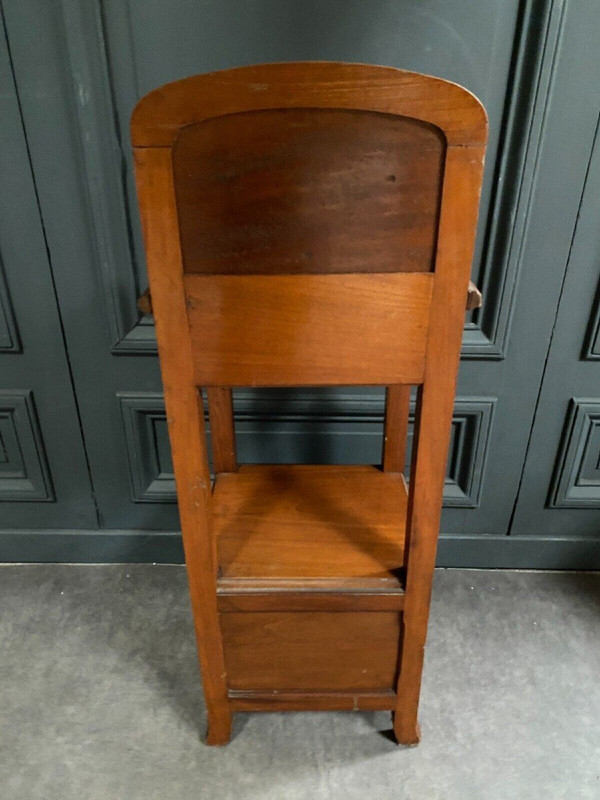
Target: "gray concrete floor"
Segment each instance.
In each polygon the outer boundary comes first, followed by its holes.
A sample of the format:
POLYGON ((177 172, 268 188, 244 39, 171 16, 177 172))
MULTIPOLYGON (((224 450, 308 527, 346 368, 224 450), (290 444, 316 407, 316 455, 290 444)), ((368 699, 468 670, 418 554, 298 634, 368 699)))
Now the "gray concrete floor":
POLYGON ((381 733, 390 727, 389 713, 238 714, 232 742, 225 748, 207 748, 201 741, 205 726, 184 569, 176 566, 124 566, 10 565, 0 567, 0 799, 5 800, 182 800, 266 798, 277 800, 304 798, 459 800, 547 800, 600 798, 600 574, 439 571, 436 576, 421 707, 422 744, 417 748, 399 748, 381 733))

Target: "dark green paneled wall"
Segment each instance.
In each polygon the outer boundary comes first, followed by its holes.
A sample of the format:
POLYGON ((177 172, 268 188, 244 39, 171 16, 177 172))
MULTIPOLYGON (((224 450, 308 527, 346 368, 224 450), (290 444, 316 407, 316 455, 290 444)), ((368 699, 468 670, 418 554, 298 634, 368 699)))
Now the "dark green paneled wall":
MULTIPOLYGON (((2 0, 5 35, 0 53, 2 126, 0 228, 0 560, 181 560, 182 552, 152 319, 140 318, 134 301, 146 282, 127 133, 130 112, 139 96, 161 83, 198 72, 262 61, 320 59, 374 62, 427 72, 463 83, 483 100, 490 115, 490 140, 473 277, 484 290, 485 304, 466 321, 438 563, 453 566, 600 567, 600 397, 597 293, 600 238, 594 215, 599 195, 600 145, 594 150, 600 101, 600 52, 594 37, 600 26, 600 7, 596 0, 481 0, 387 0, 357 1, 222 0, 2 0)), ((235 397, 240 456, 245 460, 374 462, 380 454, 383 404, 380 389, 243 393, 235 397)))

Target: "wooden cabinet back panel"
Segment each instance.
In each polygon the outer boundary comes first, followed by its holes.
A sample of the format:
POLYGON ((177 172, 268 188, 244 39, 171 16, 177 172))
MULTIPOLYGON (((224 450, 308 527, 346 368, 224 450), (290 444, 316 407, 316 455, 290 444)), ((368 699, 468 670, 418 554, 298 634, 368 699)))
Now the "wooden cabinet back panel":
POLYGON ((274 109, 215 117, 182 130, 172 151, 184 268, 186 272, 222 274, 276 274, 429 271, 433 264, 445 145, 443 134, 433 126, 416 120, 373 112, 336 109, 274 109))

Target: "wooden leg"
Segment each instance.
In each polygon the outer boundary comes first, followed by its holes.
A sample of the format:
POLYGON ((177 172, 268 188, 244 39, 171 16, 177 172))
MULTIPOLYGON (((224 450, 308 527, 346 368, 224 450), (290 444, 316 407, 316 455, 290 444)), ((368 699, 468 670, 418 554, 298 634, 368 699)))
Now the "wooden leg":
POLYGON ((419 743, 421 736, 417 717, 422 675, 426 630, 410 630, 405 627, 403 631, 403 639, 401 659, 401 673, 397 688, 398 696, 398 704, 393 715, 393 723, 394 733, 399 744, 413 746, 419 743))
POLYGON ((440 408, 439 396, 431 385, 418 388, 407 517, 405 556, 405 604, 403 614, 402 639, 394 730, 398 743, 415 746, 421 740, 417 718, 435 560, 447 450, 452 410, 452 396, 448 397, 445 408, 440 408), (441 412, 445 412, 445 428, 432 436, 431 430, 443 417, 441 412))
MULTIPOLYGON (((211 484, 206 449, 204 412, 201 395, 195 380, 186 309, 171 156, 170 149, 145 148, 136 157, 136 174, 140 196, 147 200, 142 210, 144 235, 164 390, 168 425, 178 498, 179 512, 199 659, 202 673, 209 725, 207 740, 209 744, 225 744, 229 739, 231 727, 231 710, 228 698, 227 680, 216 596, 217 565, 216 544, 212 535, 211 484), (161 209, 150 214, 150 206, 161 209)), ((224 394, 220 399, 229 400, 224 394)))
POLYGON ((206 744, 212 746, 219 746, 226 745, 229 741, 231 736, 232 720, 232 714, 228 709, 224 710, 222 708, 208 711, 208 724, 206 738, 206 744))
POLYGON ((393 716, 393 723, 394 733, 398 744, 409 746, 414 746, 418 745, 421 739, 421 734, 419 725, 416 721, 408 726, 404 727, 407 723, 399 717, 396 712, 393 716))

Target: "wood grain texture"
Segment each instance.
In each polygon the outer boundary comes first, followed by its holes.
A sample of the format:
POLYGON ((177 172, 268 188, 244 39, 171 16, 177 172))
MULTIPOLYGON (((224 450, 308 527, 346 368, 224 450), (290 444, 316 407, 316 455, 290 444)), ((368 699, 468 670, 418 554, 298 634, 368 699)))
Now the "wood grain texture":
POLYGON ((394 729, 399 742, 414 745, 420 738, 417 716, 433 576, 437 546, 447 454, 450 438, 456 381, 460 357, 466 295, 469 282, 469 267, 473 254, 485 149, 473 148, 454 148, 448 152, 436 264, 436 278, 433 296, 424 383, 418 390, 410 485, 413 489, 409 497, 407 523, 407 540, 405 552, 406 590, 400 670, 397 688, 398 703, 394 718, 394 729))
POLYGON ((367 577, 394 578, 403 564, 403 539, 406 509, 406 487, 402 475, 384 473, 374 467, 288 465, 260 466, 242 465, 236 473, 216 476, 212 505, 220 578, 363 578, 367 577))
POLYGON ((487 141, 487 117, 484 108, 474 95, 456 84, 437 78, 388 67, 336 62, 298 62, 251 66, 194 76, 159 87, 145 96, 136 106, 131 121, 131 139, 134 147, 172 147, 181 129, 215 116, 258 110, 294 108, 323 108, 362 109, 412 118, 433 124, 443 131, 449 145, 482 145, 487 141))
POLYGON ((252 690, 359 691, 393 690, 396 678, 401 615, 392 611, 378 612, 250 612, 221 614, 229 688, 236 690, 252 690))
POLYGON ((156 328, 170 439, 178 496, 179 509, 199 657, 201 663, 209 726, 207 741, 212 744, 224 743, 229 739, 231 728, 231 711, 228 703, 222 645, 216 600, 216 564, 214 544, 210 532, 210 477, 207 457, 202 400, 193 378, 191 345, 187 328, 181 264, 173 190, 173 180, 169 151, 144 150, 135 152, 136 179, 156 328), (168 264, 172 271, 165 269, 168 264))
POLYGON ((337 692, 319 692, 293 691, 289 692, 229 691, 229 697, 232 708, 236 711, 264 711, 384 711, 393 710, 397 702, 395 692, 355 692, 351 693, 337 692))
POLYGON ((198 385, 267 386, 403 383, 421 383, 423 376, 430 300, 433 284, 433 274, 398 274, 253 276, 185 275, 184 280, 188 315, 194 360, 194 377, 198 385))
POLYGON ((206 390, 209 413, 213 462, 213 469, 215 473, 226 472, 235 472, 237 468, 236 450, 232 392, 230 388, 209 386, 206 390))
POLYGON ((386 388, 382 467, 385 472, 404 472, 408 430, 411 387, 406 385, 393 385, 386 388))
POLYGON ((173 148, 173 162, 184 267, 185 272, 216 274, 282 274, 429 271, 433 268, 445 146, 445 141, 438 128, 402 117, 359 111, 316 109, 287 109, 220 116, 182 130, 173 148))
POLYGON ((400 573, 398 576, 383 578, 374 577, 362 578, 348 578, 344 577, 283 579, 279 578, 220 578, 217 583, 218 608, 220 612, 247 611, 367 611, 402 610, 404 603, 404 592, 400 573))

